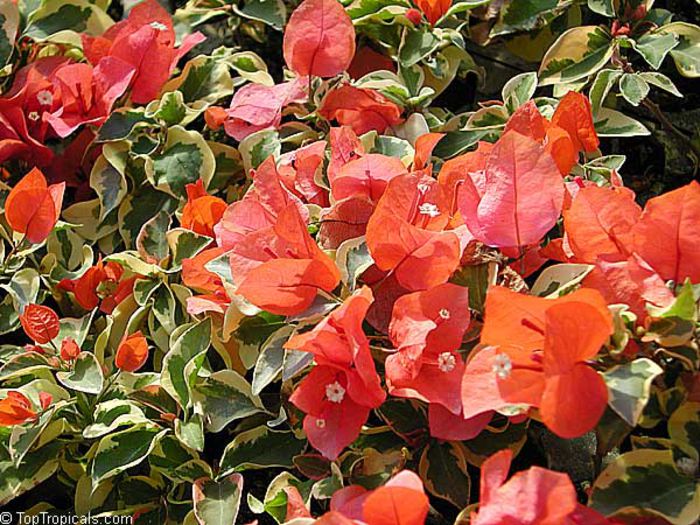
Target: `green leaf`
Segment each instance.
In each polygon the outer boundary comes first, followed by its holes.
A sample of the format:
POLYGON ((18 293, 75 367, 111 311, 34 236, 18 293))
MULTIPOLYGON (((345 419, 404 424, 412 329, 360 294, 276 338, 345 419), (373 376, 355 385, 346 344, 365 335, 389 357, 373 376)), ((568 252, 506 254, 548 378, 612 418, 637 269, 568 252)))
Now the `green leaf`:
POLYGON ((96 395, 102 391, 104 380, 102 369, 94 354, 90 352, 81 352, 73 364, 72 368, 69 372, 63 371, 57 372, 56 376, 59 382, 69 389, 80 392, 96 395))
POLYGON ((425 448, 421 455, 419 465, 419 474, 429 492, 434 495, 450 502, 459 509, 463 509, 468 505, 471 482, 467 469, 467 464, 463 449, 458 442, 433 441, 425 448))
POLYGON ((197 111, 201 111, 210 105, 232 94, 234 90, 234 84, 229 71, 228 65, 223 61, 213 57, 200 55, 187 62, 181 74, 169 82, 162 88, 163 92, 179 91, 182 95, 182 101, 197 111))
POLYGON ((687 401, 671 414, 668 423, 668 428, 669 436, 675 446, 679 448, 685 453, 697 461, 700 460, 700 402, 687 401))
POLYGON ((126 179, 123 172, 108 161, 103 153, 97 160, 93 166, 90 176, 90 187, 94 190, 98 197, 100 204, 100 208, 99 221, 103 221, 110 212, 117 208, 126 195, 128 190, 126 179))
POLYGON ((608 36, 598 26, 579 26, 568 30, 561 35, 549 49, 543 59, 539 70, 540 86, 573 82, 590 76, 607 64, 613 53, 614 45, 608 36))
POLYGON ((166 240, 166 236, 171 224, 171 218, 170 214, 162 210, 143 225, 136 239, 136 247, 141 257, 147 262, 159 265, 169 256, 169 250, 166 240))
POLYGON ((9 460, 0 460, 0 506, 4 506, 14 499, 35 487, 53 475, 58 468, 62 444, 58 442, 52 442, 26 455, 21 465, 17 467, 9 460))
POLYGON ((399 51, 399 60, 401 65, 406 68, 416 64, 436 50, 441 41, 430 31, 422 30, 407 30, 403 41, 399 51))
POLYGON ((520 0, 508 3, 502 8, 500 20, 492 29, 490 35, 491 37, 500 36, 522 31, 531 31, 543 25, 560 14, 569 5, 558 0, 520 0))
POLYGON ((172 126, 181 123, 187 114, 187 108, 184 102, 183 93, 180 91, 165 92, 157 103, 157 107, 153 107, 151 112, 147 112, 148 116, 161 120, 169 126, 172 126))
POLYGON ((618 111, 607 108, 601 108, 595 117, 595 126, 597 134, 602 137, 620 137, 643 136, 649 135, 650 131, 642 124, 638 121, 618 111))
POLYGON ((588 0, 587 3, 589 9, 594 12, 607 17, 611 18, 615 16, 615 11, 614 4, 613 0, 588 0))
POLYGON ((650 90, 649 86, 641 76, 634 74, 625 73, 620 80, 620 89, 623 96, 630 104, 637 106, 646 98, 650 90))
POLYGON ((238 434, 230 444, 224 450, 220 465, 221 477, 236 471, 274 467, 293 468, 293 457, 301 453, 306 445, 305 441, 297 439, 292 432, 270 430, 267 426, 261 426, 238 434))
POLYGON ((235 525, 239 509, 243 486, 243 477, 239 474, 233 474, 218 481, 204 478, 196 481, 192 488, 193 492, 192 496, 194 512, 199 525, 235 525))
POLYGON ((150 125, 155 125, 155 121, 145 116, 143 110, 136 110, 121 108, 110 114, 110 115, 100 128, 95 142, 106 142, 125 140, 137 126, 150 125))
POLYGON ((678 44, 670 53, 680 74, 686 77, 695 78, 700 77, 700 29, 697 25, 684 22, 673 22, 662 27, 659 31, 665 33, 673 33, 679 40, 678 44))
POLYGON ((260 399, 252 391, 251 386, 243 377, 233 370, 220 370, 212 374, 197 384, 193 394, 195 398, 202 406, 202 412, 205 416, 206 427, 209 432, 220 432, 232 421, 250 416, 255 413, 264 412, 264 408, 260 399))
POLYGON ((592 85, 589 94, 592 112, 594 118, 602 107, 604 102, 610 91, 622 75, 622 71, 615 69, 603 69, 598 72, 592 85))
POLYGON ((142 462, 149 454, 158 438, 169 431, 163 430, 149 424, 142 424, 107 435, 100 440, 91 465, 91 477, 94 485, 106 479, 114 476, 142 462))
POLYGON ((374 262, 367 246, 365 236, 353 239, 349 239, 342 242, 338 247, 336 253, 336 264, 340 270, 341 280, 347 285, 349 290, 354 290, 357 285, 357 281, 361 274, 371 266, 374 262))
POLYGON ((147 160, 146 165, 146 171, 154 186, 176 197, 185 197, 185 185, 202 179, 206 188, 213 175, 215 164, 214 156, 201 134, 194 131, 188 131, 179 126, 169 128, 165 149, 163 153, 147 160))
POLYGON ((678 97, 683 97, 682 93, 677 88, 670 78, 661 73, 655 72, 643 72, 638 74, 643 79, 649 84, 666 91, 678 97))
POLYGON ((178 403, 183 408, 188 408, 191 398, 191 391, 194 386, 197 374, 203 362, 210 343, 211 324, 208 318, 186 328, 174 342, 171 349, 165 356, 163 360, 161 378, 161 385, 178 403))
POLYGON ((531 293, 538 296, 556 298, 572 290, 579 285, 584 278, 595 268, 591 265, 581 264, 565 263, 550 266, 541 272, 531 289, 531 293))
POLYGON ((7 284, 0 285, 0 288, 6 290, 11 298, 15 312, 21 313, 27 305, 36 302, 40 288, 40 277, 37 271, 31 268, 23 268, 12 275, 11 281, 7 284))
POLYGON ((180 269, 184 259, 193 257, 203 249, 211 242, 211 238, 196 233, 182 228, 176 228, 167 232, 166 237, 166 241, 170 249, 172 256, 170 267, 170 271, 176 271, 180 269))
POLYGON ((538 82, 537 73, 533 72, 528 72, 517 75, 509 80, 504 86, 502 90, 502 98, 506 107, 512 113, 519 107, 531 99, 535 92, 538 82))
POLYGON ((0 67, 7 64, 13 52, 20 21, 20 14, 16 3, 10 2, 2 2, 0 5, 0 67))
POLYGON ((654 362, 646 358, 640 358, 631 362, 616 366, 610 369, 603 374, 608 390, 608 404, 626 423, 632 427, 636 426, 650 397, 651 385, 655 377, 663 373, 662 368, 654 362))
POLYGON ((592 507, 607 516, 632 512, 641 515, 662 517, 674 525, 692 525, 700 516, 700 490, 695 480, 678 472, 674 461, 672 451, 642 449, 626 453, 615 459, 594 482, 590 502, 592 507))
POLYGON ((281 328, 272 334, 263 344, 258 355, 257 361, 253 372, 252 391, 253 395, 259 395, 262 390, 276 379, 282 371, 286 352, 283 346, 294 331, 294 326, 289 325, 281 328))
POLYGON ((266 159, 271 155, 278 157, 281 152, 281 144, 279 135, 277 131, 272 129, 265 129, 251 134, 244 138, 239 145, 239 149, 246 173, 251 169, 255 169, 266 159))
MULTIPOLYGON (((110 17, 101 9, 86 0, 53 0, 42 3, 41 7, 32 13, 23 35, 38 41, 42 41, 48 39, 57 33, 67 30, 77 33, 85 32, 92 35, 101 35, 113 22, 110 17)), ((77 43, 81 42, 77 38, 77 43)))
POLYGON ((456 131, 448 132, 434 148, 433 155, 440 158, 447 159, 463 153, 471 147, 481 140, 487 140, 492 137, 494 141, 498 136, 490 130, 476 130, 456 131))
POLYGON ((242 17, 263 22, 269 25, 278 31, 282 31, 286 20, 287 13, 285 3, 281 0, 245 0, 242 8, 238 8, 234 3, 234 11, 242 17))
POLYGON ((115 399, 103 402, 97 405, 95 409, 91 424, 87 426, 83 429, 83 437, 86 439, 94 439, 105 435, 112 432, 121 426, 128 425, 132 426, 141 423, 146 423, 148 420, 144 415, 141 409, 134 403, 128 400, 115 399))
POLYGON ((675 34, 670 32, 666 33, 652 32, 644 35, 635 41, 632 41, 634 49, 643 57, 645 61, 655 69, 659 68, 669 52, 677 46, 679 42, 679 38, 675 34))

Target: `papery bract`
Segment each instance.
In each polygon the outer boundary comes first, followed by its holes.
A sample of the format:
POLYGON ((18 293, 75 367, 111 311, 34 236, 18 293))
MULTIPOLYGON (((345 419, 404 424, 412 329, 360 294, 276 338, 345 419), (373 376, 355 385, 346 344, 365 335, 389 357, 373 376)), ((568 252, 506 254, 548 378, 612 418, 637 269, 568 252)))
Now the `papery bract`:
POLYGON ((413 2, 423 13, 431 25, 435 25, 442 16, 444 16, 452 5, 452 0, 413 0, 413 2))
POLYGON ((464 416, 468 418, 490 410, 501 410, 510 406, 539 407, 542 418, 546 425, 559 436, 569 438, 580 436, 595 426, 607 405, 607 389, 602 377, 587 365, 587 361, 595 357, 613 331, 611 315, 602 296, 595 290, 582 289, 554 300, 524 295, 495 286, 487 295, 485 321, 480 343, 487 345, 468 361, 462 384, 462 401, 464 405, 464 416))
POLYGON ((370 525, 424 525, 430 506, 428 498, 424 492, 422 480, 413 472, 405 470, 398 473, 383 486, 372 491, 363 503, 363 520, 370 525))
POLYGON ((634 193, 624 188, 607 188, 591 186, 579 190, 568 209, 563 212, 567 241, 577 261, 593 264, 599 256, 613 256, 619 260, 627 258, 633 249, 632 240, 632 228, 639 220, 641 210, 634 200, 634 193))
POLYGON ((362 322, 372 301, 372 292, 367 288, 362 288, 350 297, 311 331, 293 337, 285 344, 285 348, 312 352, 316 365, 295 390, 289 400, 307 414, 304 420, 304 429, 311 444, 329 459, 335 459, 346 446, 356 439, 372 408, 378 407, 384 400, 385 396, 370 353, 368 341, 362 329, 362 322))
POLYGON ((397 351, 388 357, 385 364, 387 385, 392 395, 415 398, 431 403, 439 403, 455 414, 461 413, 462 402, 459 392, 464 366, 462 358, 457 351, 470 321, 468 289, 451 283, 446 283, 427 290, 404 295, 394 303, 392 319, 389 328, 389 335, 397 351))
POLYGON ((564 194, 564 186, 554 160, 537 142, 514 131, 510 131, 502 136, 491 151, 483 172, 472 174, 466 179, 459 192, 459 210, 466 225, 475 237, 489 246, 500 247, 520 247, 538 242, 557 221, 562 209, 564 194))
POLYGON ((19 317, 22 327, 26 334, 34 341, 39 344, 47 344, 57 337, 60 329, 59 318, 57 314, 51 308, 33 303, 26 306, 19 317))
POLYGON ((226 202, 220 198, 212 196, 206 193, 201 179, 194 184, 186 184, 186 190, 188 199, 183 209, 181 220, 182 227, 203 235, 214 237, 214 227, 221 219, 227 207, 226 202))
POLYGON ((131 65, 136 71, 132 81, 131 99, 138 104, 145 104, 154 99, 176 66, 177 62, 193 47, 204 40, 204 36, 198 32, 187 35, 177 50, 175 46, 175 32, 168 12, 155 0, 144 0, 131 9, 126 19, 110 27, 102 36, 94 37, 87 34, 81 34, 84 53, 89 62, 96 66, 105 56, 115 57, 131 65))
POLYGON ((31 243, 36 244, 43 242, 53 229, 59 217, 66 183, 48 185, 44 176, 39 169, 34 168, 19 181, 10 192, 5 202, 5 216, 10 227, 16 232, 24 234, 31 243))
POLYGON ((239 141, 251 134, 262 129, 279 127, 281 121, 283 108, 291 103, 302 102, 307 98, 306 85, 302 78, 272 86, 252 83, 245 86, 236 92, 226 113, 227 117, 223 124, 227 134, 239 141))
POLYGON ((230 249, 247 235, 251 233, 274 225, 279 214, 290 204, 296 206, 299 213, 305 221, 308 216, 308 211, 299 198, 289 191, 285 186, 276 166, 274 157, 270 156, 253 173, 253 184, 243 198, 229 205, 218 223, 214 228, 217 245, 223 248, 230 249))
POLYGON ((128 372, 135 372, 143 366, 148 358, 148 344, 146 339, 139 330, 136 332, 127 336, 120 342, 115 355, 115 366, 119 369, 128 372))
POLYGON ((20 392, 16 391, 9 391, 4 399, 0 400, 0 426, 10 426, 19 425, 35 419, 37 415, 29 398, 20 392))
POLYGON ((336 0, 304 0, 293 12, 285 29, 283 45, 284 58, 287 66, 299 76, 311 75, 325 78, 332 77, 346 70, 349 66, 355 53, 355 33, 352 21, 341 4, 336 0))
POLYGON ((236 243, 230 253, 230 265, 233 278, 237 286, 237 292, 255 305, 272 313, 287 315, 298 314, 310 306, 319 290, 332 291, 339 282, 339 271, 332 260, 322 252, 310 235, 296 205, 291 202, 279 215, 273 225, 250 233, 236 243))
POLYGON ((61 342, 60 353, 61 359, 65 361, 72 361, 76 359, 80 352, 80 348, 76 341, 71 337, 67 337, 61 342))
POLYGON ((355 87, 348 84, 330 90, 324 98, 318 111, 321 116, 328 120, 335 120, 342 126, 350 126, 356 134, 360 135, 373 130, 382 133, 389 127, 399 124, 402 120, 400 107, 376 91, 369 89, 355 87))
POLYGON ((329 203, 328 190, 318 184, 316 178, 323 166, 326 141, 317 141, 281 156, 278 171, 280 178, 287 189, 306 202, 326 207, 329 203))
POLYGON ((633 230, 633 248, 663 279, 681 283, 688 277, 694 283, 700 283, 700 231, 697 226, 700 222, 700 185, 696 180, 688 185, 655 198, 648 201, 640 218, 633 230))

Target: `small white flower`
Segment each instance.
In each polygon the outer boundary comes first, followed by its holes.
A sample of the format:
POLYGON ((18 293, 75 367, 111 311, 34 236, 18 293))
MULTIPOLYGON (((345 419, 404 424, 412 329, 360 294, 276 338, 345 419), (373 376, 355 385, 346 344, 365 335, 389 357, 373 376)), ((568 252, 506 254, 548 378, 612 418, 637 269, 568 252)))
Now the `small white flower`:
POLYGON ((151 27, 157 30, 162 31, 167 29, 167 26, 157 21, 154 21, 150 23, 150 25, 151 27))
POLYGON ((344 398, 346 390, 336 381, 330 384, 326 385, 325 390, 327 399, 332 402, 337 403, 341 403, 344 398))
POLYGON ((427 215, 432 218, 436 217, 441 213, 436 205, 432 203, 427 202, 419 205, 419 212, 423 215, 427 215))
POLYGON ((317 419, 315 423, 318 428, 325 428, 326 423, 325 419, 317 419))
POLYGON ((424 194, 430 189, 430 185, 426 183, 419 183, 417 186, 418 191, 422 194, 424 194))
POLYGON ((36 97, 40 105, 51 105, 53 102, 53 96, 51 92, 47 90, 42 90, 37 93, 36 97))
POLYGON ((443 308, 439 311, 439 315, 443 320, 447 320, 450 319, 450 312, 448 309, 444 308, 443 308))
POLYGON ((510 358, 507 354, 501 353, 496 356, 492 369, 493 371, 499 379, 505 379, 509 377, 512 370, 512 363, 510 358))
POLYGON ((28 118, 33 121, 35 121, 39 120, 40 117, 38 112, 36 111, 32 111, 28 114, 28 118))
POLYGON ((441 372, 448 373, 454 370, 456 365, 456 361, 455 357, 452 353, 448 352, 442 352, 438 357, 438 366, 441 372))

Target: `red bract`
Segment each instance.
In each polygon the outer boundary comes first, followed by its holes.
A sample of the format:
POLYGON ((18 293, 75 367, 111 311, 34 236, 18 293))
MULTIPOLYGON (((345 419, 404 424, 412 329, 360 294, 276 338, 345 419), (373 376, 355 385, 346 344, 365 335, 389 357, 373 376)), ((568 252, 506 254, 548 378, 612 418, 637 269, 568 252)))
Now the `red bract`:
POLYGON ((551 124, 564 129, 570 137, 577 151, 594 152, 599 147, 599 140, 595 131, 595 127, 593 121, 590 103, 587 97, 574 91, 570 91, 561 99, 551 120, 551 124))
POLYGON ((561 177, 552 157, 535 141, 514 131, 509 131, 502 136, 491 151, 482 172, 469 173, 459 191, 459 210, 466 225, 476 238, 487 245, 501 248, 520 247, 539 242, 559 218, 563 206, 564 187, 561 177))
POLYGON ((143 366, 148 358, 148 344, 146 339, 139 330, 134 333, 125 337, 119 344, 115 357, 115 366, 122 371, 131 372, 135 372, 143 366))
POLYGON ((281 121, 283 108, 289 104, 305 102, 307 96, 305 79, 297 79, 293 81, 271 86, 267 86, 260 84, 248 84, 236 92, 226 113, 227 117, 224 123, 224 128, 227 134, 239 141, 251 134, 262 129, 279 127, 281 121))
POLYGON ((603 525, 609 522, 595 511, 581 505, 577 501, 575 488, 567 475, 538 467, 532 467, 526 471, 519 472, 507 480, 513 454, 511 450, 506 449, 496 453, 485 461, 481 468, 480 497, 478 513, 472 513, 470 522, 474 525, 584 525, 603 525))
POLYGON ((175 48, 175 34, 169 14, 156 0, 145 0, 131 9, 128 18, 112 26, 101 36, 95 37, 85 34, 81 35, 85 55, 89 62, 96 66, 105 56, 115 57, 131 65, 136 71, 131 83, 132 87, 131 98, 136 104, 145 104, 156 98, 163 84, 167 81, 179 60, 193 47, 204 40, 204 36, 198 32, 187 35, 183 40, 179 48, 175 48))
POLYGON ((229 205, 218 224, 214 228, 218 246, 229 249, 248 234, 274 225, 278 216, 288 205, 295 205, 304 220, 308 217, 308 211, 299 198, 292 194, 284 185, 276 166, 274 157, 270 156, 264 161, 252 175, 253 185, 242 199, 229 205))
POLYGON ((76 341, 71 337, 67 337, 61 342, 60 353, 61 359, 65 361, 72 361, 76 359, 80 352, 80 348, 76 341))
POLYGON ((89 268, 78 279, 63 279, 59 284, 60 288, 73 293, 76 301, 81 307, 87 310, 91 310, 99 305, 102 312, 110 314, 116 306, 132 293, 137 276, 123 279, 124 269, 120 264, 113 262, 104 263, 100 258, 97 264, 89 268))
POLYGON ((283 315, 292 315, 300 313, 310 306, 319 290, 331 291, 336 287, 340 278, 338 269, 330 258, 323 253, 308 233, 305 222, 301 216, 296 204, 292 203, 282 210, 272 226, 263 228, 248 234, 236 243, 230 253, 230 265, 233 279, 237 286, 237 292, 255 305, 272 313, 283 315))
POLYGON ((40 170, 35 168, 23 177, 10 192, 5 202, 5 216, 8 223, 14 231, 25 235, 27 240, 34 244, 42 243, 51 232, 59 217, 66 183, 48 185, 44 176, 40 170))
POLYGON ((32 420, 36 419, 37 415, 30 400, 23 393, 16 391, 10 391, 4 399, 0 400, 0 426, 10 426, 19 425, 32 420))
POLYGON ((633 231, 633 248, 663 279, 672 280, 677 283, 682 283, 687 277, 694 283, 700 282, 700 231, 697 226, 700 222, 700 184, 694 180, 688 185, 649 200, 633 231))
POLYGON ((462 357, 457 352, 470 321, 468 289, 451 283, 446 283, 425 291, 408 294, 399 298, 394 305, 389 331, 390 339, 398 351, 387 358, 385 366, 387 385, 390 393, 395 396, 415 398, 431 403, 438 403, 455 414, 460 414, 462 406, 459 391, 464 368, 462 357))
POLYGON ((59 137, 64 138, 71 134, 79 127, 86 124, 99 125, 107 118, 115 101, 125 93, 135 73, 134 66, 116 57, 105 57, 98 62, 94 68, 88 64, 67 64, 58 68, 52 78, 54 84, 60 91, 60 106, 53 112, 47 115, 46 119, 59 137))
POLYGON ((34 341, 39 344, 47 344, 57 337, 60 329, 59 317, 51 308, 33 303, 26 306, 19 318, 23 329, 27 335, 34 341))
POLYGON ((371 291, 367 288, 362 288, 350 297, 311 331, 293 337, 285 344, 286 348, 313 353, 316 365, 300 384, 290 398, 291 402, 307 414, 304 420, 304 429, 311 444, 327 458, 335 459, 346 446, 356 439, 372 408, 379 407, 385 398, 371 355, 368 341, 362 329, 362 322, 373 299, 371 291))
POLYGON ((182 227, 203 235, 214 237, 214 227, 221 219, 227 207, 226 202, 220 198, 212 196, 206 193, 202 180, 198 180, 195 184, 186 184, 186 190, 188 199, 183 209, 181 220, 182 227))
POLYGON ((567 438, 577 437, 590 430, 596 425, 607 404, 607 389, 602 377, 587 365, 587 361, 595 357, 613 331, 611 316, 602 297, 597 291, 584 289, 554 300, 519 294, 504 288, 494 287, 487 294, 485 321, 480 342, 488 347, 477 353, 467 364, 462 385, 462 397, 465 418, 491 410, 500 410, 515 405, 539 407, 542 420, 557 435, 567 438))
POLYGON ((311 75, 325 78, 334 76, 344 71, 349 67, 355 52, 355 31, 351 20, 338 0, 304 0, 292 14, 285 29, 283 45, 284 58, 288 68, 301 77, 311 75))
POLYGON ((365 153, 364 148, 357 135, 350 126, 343 126, 341 127, 332 127, 329 133, 330 151, 330 159, 327 172, 328 178, 331 183, 334 179, 338 171, 342 166, 365 153))
POLYGON ((395 71, 396 67, 393 61, 389 57, 378 52, 367 46, 362 46, 355 54, 351 64, 348 69, 348 73, 352 79, 358 79, 369 73, 380 70, 395 71))
POLYGON ((40 59, 17 71, 12 87, 4 97, 0 97, 0 163, 10 159, 21 159, 42 167, 49 164, 53 156, 52 150, 43 144, 50 127, 43 114, 55 111, 60 105, 60 97, 54 91, 55 87, 49 78, 57 68, 70 62, 66 57, 49 57, 40 59))
POLYGON ((345 84, 328 92, 323 101, 318 111, 321 116, 328 120, 336 120, 341 126, 350 126, 356 134, 360 135, 372 130, 382 133, 389 127, 396 125, 401 122, 401 108, 379 93, 370 89, 358 88, 345 84))
POLYGON ((431 25, 435 25, 442 16, 444 16, 452 5, 452 0, 413 0, 413 2, 424 14, 431 25))
POLYGON ((327 141, 317 141, 281 156, 278 171, 280 178, 287 189, 305 202, 325 206, 329 205, 328 190, 318 184, 316 178, 322 169, 327 141))

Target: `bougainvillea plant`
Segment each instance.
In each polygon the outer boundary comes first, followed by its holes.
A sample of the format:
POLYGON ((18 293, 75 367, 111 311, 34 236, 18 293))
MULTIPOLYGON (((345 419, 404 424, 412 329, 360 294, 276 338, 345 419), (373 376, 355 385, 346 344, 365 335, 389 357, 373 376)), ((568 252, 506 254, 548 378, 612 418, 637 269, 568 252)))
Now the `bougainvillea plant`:
POLYGON ((696 5, 675 14, 654 0, 523 1, 517 0, 190 0, 186 2, 83 0, 0 0, 0 508, 14 512, 128 519, 130 523, 199 525, 249 523, 408 525, 692 525, 700 519, 700 356, 698 320, 700 293, 700 183, 693 181, 700 159, 697 96, 700 44, 696 5), (687 91, 687 118, 664 111, 687 91), (653 180, 660 159, 645 156, 650 143, 659 147, 664 174, 653 180))

